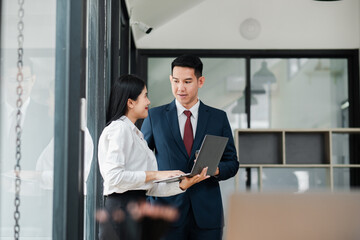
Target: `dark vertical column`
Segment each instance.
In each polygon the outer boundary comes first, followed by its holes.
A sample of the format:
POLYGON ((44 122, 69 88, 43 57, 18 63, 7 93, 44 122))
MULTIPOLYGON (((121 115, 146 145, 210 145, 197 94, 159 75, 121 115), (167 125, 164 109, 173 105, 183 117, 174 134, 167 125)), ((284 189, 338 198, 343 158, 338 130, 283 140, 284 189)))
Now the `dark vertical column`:
POLYGON ((135 73, 142 79, 147 83, 148 78, 147 80, 148 60, 148 56, 140 53, 139 50, 136 50, 136 64, 135 73))
POLYGON ((132 36, 130 33, 130 46, 131 44, 130 51, 130 73, 135 74, 136 74, 136 68, 137 54, 136 54, 137 52, 133 37, 132 36))
POLYGON ((246 79, 245 96, 245 111, 247 115, 247 122, 248 128, 251 128, 251 107, 250 109, 251 103, 251 65, 251 61, 250 57, 246 57, 245 67, 246 69, 246 79))
POLYGON ((118 0, 111 0, 111 22, 110 26, 108 26, 110 30, 110 34, 111 64, 110 68, 111 74, 111 81, 113 81, 119 77, 120 71, 120 62, 122 62, 122 57, 120 60, 120 1, 118 0))
MULTIPOLYGON (((139 52, 135 49, 135 45, 131 52, 133 57, 132 58, 132 72, 145 81, 145 82, 147 86, 147 56, 139 55, 139 52)), ((138 119, 135 124, 140 130, 143 122, 143 119, 138 119)))
MULTIPOLYGON (((251 115, 250 117, 251 109, 250 107, 251 105, 251 61, 250 57, 246 57, 245 67, 246 71, 246 78, 245 97, 245 111, 247 115, 247 127, 250 128, 251 128, 251 115)), ((246 189, 249 190, 251 189, 251 168, 246 168, 246 176, 247 176, 245 184, 246 185, 246 189)))
POLYGON ((82 152, 83 133, 80 129, 80 99, 84 97, 85 85, 86 55, 85 48, 86 34, 86 0, 57 0, 56 25, 56 59, 55 82, 55 121, 54 144, 54 187, 53 210, 53 239, 73 240, 83 239, 84 199, 83 194, 83 159, 82 152))
MULTIPOLYGON (((348 59, 348 63, 349 85, 348 84, 349 92, 349 127, 355 127, 360 128, 360 86, 359 81, 360 83, 359 74, 359 52, 357 51, 348 59)), ((360 164, 360 135, 355 134, 350 136, 350 144, 349 148, 350 156, 350 164, 360 164)), ((351 188, 360 189, 360 168, 350 168, 350 184, 351 188)))
POLYGON ((359 52, 355 50, 355 53, 351 55, 352 56, 348 58, 348 64, 349 84, 348 88, 349 100, 350 105, 349 106, 349 126, 352 127, 360 127, 360 96, 359 92, 360 90, 360 86, 359 81, 360 83, 359 74, 359 52))
POLYGON ((89 0, 88 37, 88 65, 91 66, 88 70, 87 119, 87 126, 93 141, 94 147, 93 157, 90 172, 87 181, 86 212, 85 218, 86 224, 85 239, 97 239, 99 227, 99 225, 95 218, 96 211, 103 207, 102 186, 102 179, 97 162, 97 152, 98 140, 105 125, 106 113, 106 85, 111 82, 106 76, 105 71, 106 55, 107 44, 106 39, 108 31, 106 8, 110 1, 104 0, 89 0))
POLYGON ((125 74, 129 74, 130 72, 130 38, 131 40, 130 29, 129 18, 126 7, 125 0, 121 0, 120 7, 120 52, 119 50, 120 58, 120 75, 125 74))

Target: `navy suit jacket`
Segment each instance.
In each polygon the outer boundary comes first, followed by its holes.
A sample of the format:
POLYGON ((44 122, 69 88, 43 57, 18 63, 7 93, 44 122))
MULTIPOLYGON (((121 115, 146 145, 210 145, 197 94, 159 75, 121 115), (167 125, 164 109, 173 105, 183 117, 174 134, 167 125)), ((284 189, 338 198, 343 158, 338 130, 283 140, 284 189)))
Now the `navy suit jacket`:
POLYGON ((221 110, 210 107, 200 102, 197 127, 190 158, 188 155, 180 133, 176 105, 174 100, 169 104, 150 109, 148 117, 144 121, 141 129, 150 149, 155 150, 159 170, 180 170, 186 173, 191 172, 195 157, 195 151, 199 149, 206 134, 228 137, 229 139, 223 155, 218 167, 219 167, 220 174, 216 177, 212 177, 192 186, 184 193, 169 197, 151 197, 149 201, 157 203, 171 205, 178 208, 180 213, 180 217, 174 225, 177 226, 185 222, 190 207, 192 208, 196 222, 200 228, 218 228, 223 226, 224 222, 222 200, 218 181, 225 180, 234 176, 237 172, 239 167, 231 129, 225 112, 221 110))

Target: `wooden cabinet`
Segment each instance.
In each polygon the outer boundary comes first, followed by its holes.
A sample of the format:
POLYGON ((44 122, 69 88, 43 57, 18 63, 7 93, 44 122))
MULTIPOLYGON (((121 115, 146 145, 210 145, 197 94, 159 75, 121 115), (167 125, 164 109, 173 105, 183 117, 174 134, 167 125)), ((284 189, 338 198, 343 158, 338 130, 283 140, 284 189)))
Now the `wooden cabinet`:
POLYGON ((240 164, 240 169, 257 169, 257 187, 261 192, 263 189, 264 171, 279 169, 287 169, 296 171, 296 169, 310 169, 314 171, 322 172, 321 177, 324 181, 323 185, 332 190, 339 185, 340 189, 343 179, 337 179, 337 177, 345 175, 340 172, 349 171, 354 168, 360 169, 360 164, 355 164, 350 159, 350 155, 351 142, 355 141, 359 144, 360 128, 338 128, 334 129, 237 129, 235 132, 235 143, 240 164))

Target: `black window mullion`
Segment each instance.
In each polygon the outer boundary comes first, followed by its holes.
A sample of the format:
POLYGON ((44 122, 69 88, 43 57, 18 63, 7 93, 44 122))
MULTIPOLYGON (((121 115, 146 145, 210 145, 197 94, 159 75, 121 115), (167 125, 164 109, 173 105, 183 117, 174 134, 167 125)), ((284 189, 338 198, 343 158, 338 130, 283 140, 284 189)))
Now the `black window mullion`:
POLYGON ((54 183, 53 218, 53 239, 62 239, 73 240, 83 239, 83 208, 84 204, 83 191, 83 158, 82 154, 83 144, 83 133, 80 128, 80 102, 82 97, 84 97, 85 76, 86 64, 85 66, 86 30, 86 0, 61 0, 57 1, 56 24, 56 59, 55 82, 55 120, 54 143, 54 183))
POLYGON ((88 89, 87 106, 87 126, 93 141, 94 148, 92 161, 89 175, 87 181, 86 212, 85 218, 86 224, 85 239, 97 239, 99 227, 99 225, 94 216, 95 216, 97 210, 103 207, 102 188, 102 180, 97 162, 97 150, 98 140, 105 124, 105 120, 106 85, 105 71, 106 51, 106 37, 108 33, 106 18, 109 1, 105 0, 89 0, 89 11, 88 20, 89 24, 88 31, 88 67, 88 78, 87 91, 88 89))

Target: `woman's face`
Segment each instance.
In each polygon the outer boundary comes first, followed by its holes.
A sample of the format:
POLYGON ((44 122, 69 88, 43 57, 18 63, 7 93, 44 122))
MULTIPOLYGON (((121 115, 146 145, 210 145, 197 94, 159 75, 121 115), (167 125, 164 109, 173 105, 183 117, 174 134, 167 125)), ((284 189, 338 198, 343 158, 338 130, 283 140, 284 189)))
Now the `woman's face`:
POLYGON ((130 108, 129 112, 132 116, 134 118, 139 119, 143 119, 147 117, 148 115, 148 107, 150 103, 150 101, 147 96, 147 90, 146 85, 138 97, 136 101, 133 101, 132 99, 132 108, 130 108))

